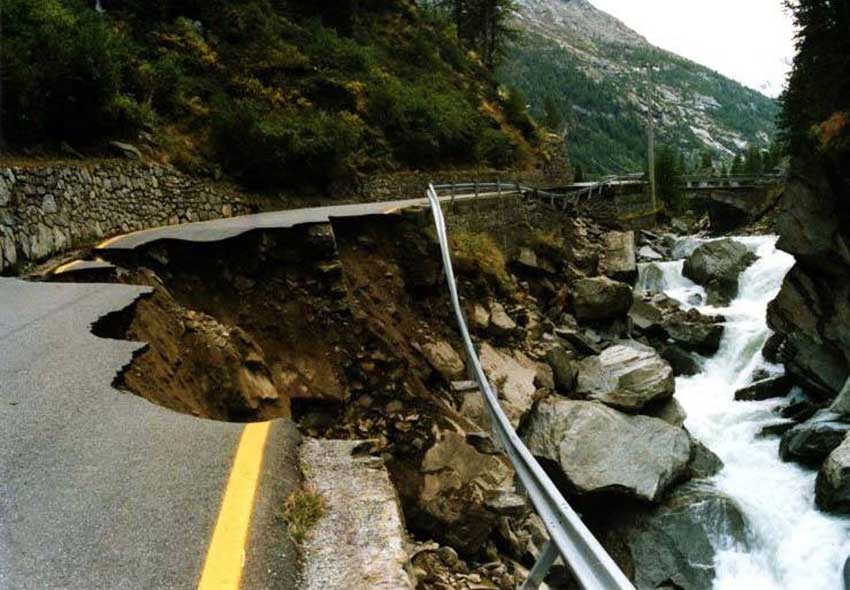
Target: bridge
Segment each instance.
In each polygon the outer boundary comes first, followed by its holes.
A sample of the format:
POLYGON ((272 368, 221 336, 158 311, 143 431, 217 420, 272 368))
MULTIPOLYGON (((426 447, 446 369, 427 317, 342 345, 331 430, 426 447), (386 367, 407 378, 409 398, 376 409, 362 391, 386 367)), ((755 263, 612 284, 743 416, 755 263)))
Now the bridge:
POLYGON ((683 176, 681 182, 684 192, 693 205, 697 205, 705 208, 713 228, 721 230, 733 229, 750 220, 759 218, 773 206, 784 189, 785 176, 778 174, 764 174, 759 175, 711 176, 683 176))

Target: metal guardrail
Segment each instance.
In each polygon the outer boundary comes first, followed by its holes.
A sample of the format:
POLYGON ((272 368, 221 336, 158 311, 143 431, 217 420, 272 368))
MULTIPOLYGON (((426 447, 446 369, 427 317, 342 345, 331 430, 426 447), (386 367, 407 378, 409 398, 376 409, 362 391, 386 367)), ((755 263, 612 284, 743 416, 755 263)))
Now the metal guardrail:
POLYGON ((452 305, 470 365, 483 396, 493 427, 495 440, 503 448, 538 515, 542 518, 550 537, 524 585, 522 590, 536 590, 559 555, 574 574, 583 590, 634 590, 634 587, 584 524, 513 429, 484 373, 463 316, 452 266, 446 226, 436 187, 430 184, 427 193, 437 232, 452 305))
POLYGON ((632 174, 606 176, 600 180, 574 191, 566 192, 557 192, 547 191, 515 183, 506 183, 501 181, 485 183, 478 182, 435 184, 429 185, 429 190, 433 190, 436 196, 450 196, 452 205, 457 197, 472 196, 505 196, 515 194, 519 194, 548 202, 551 207, 559 207, 565 211, 569 205, 576 206, 584 196, 589 198, 596 194, 601 195, 605 188, 617 182, 632 181, 643 177, 642 172, 632 174))

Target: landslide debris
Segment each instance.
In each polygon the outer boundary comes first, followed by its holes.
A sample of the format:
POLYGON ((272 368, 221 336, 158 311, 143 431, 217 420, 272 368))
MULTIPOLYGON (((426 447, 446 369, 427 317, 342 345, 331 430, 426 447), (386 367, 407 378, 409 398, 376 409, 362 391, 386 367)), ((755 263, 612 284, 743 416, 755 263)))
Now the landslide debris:
MULTIPOLYGON (((512 468, 489 435, 489 420, 479 393, 463 381, 467 363, 449 302, 428 211, 407 211, 401 214, 335 221, 330 225, 253 232, 218 244, 158 243, 130 257, 112 256, 122 280, 152 285, 155 293, 125 314, 123 336, 149 343, 122 376, 124 386, 157 403, 205 417, 233 420, 255 420, 291 414, 304 434, 314 438, 369 440, 365 452, 384 461, 399 495, 407 530, 421 549, 412 559, 420 588, 508 588, 524 578, 540 550, 545 530, 516 483, 512 468)), ((600 275, 600 243, 633 249, 629 239, 606 239, 606 230, 584 220, 564 218, 546 235, 520 226, 512 240, 469 239, 455 230, 458 241, 480 248, 515 242, 516 246, 477 258, 488 263, 459 265, 459 289, 481 361, 513 424, 533 442, 546 410, 572 404, 599 420, 584 420, 564 411, 543 436, 547 444, 531 445, 567 495, 600 533, 634 535, 628 527, 604 519, 608 499, 633 505, 639 513, 651 513, 680 482, 711 473, 711 463, 682 428, 683 412, 673 399, 672 368, 651 349, 648 335, 634 330, 627 316, 632 302, 631 287, 600 275), (590 318, 577 312, 583 304, 575 286, 581 281, 597 283, 624 302, 590 318), (623 371, 603 368, 624 350, 634 357, 623 371), (606 459, 604 473, 592 466, 599 457, 606 459), (575 451, 558 451, 571 441, 575 451), (602 395, 614 408, 593 399, 602 395), (623 405, 617 399, 640 400, 623 405)))

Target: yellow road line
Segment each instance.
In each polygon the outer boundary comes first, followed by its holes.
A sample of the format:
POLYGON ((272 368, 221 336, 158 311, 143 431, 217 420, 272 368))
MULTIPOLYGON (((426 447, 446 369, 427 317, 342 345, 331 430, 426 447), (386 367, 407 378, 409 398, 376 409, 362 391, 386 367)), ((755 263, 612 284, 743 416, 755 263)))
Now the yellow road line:
POLYGON ((61 274, 67 271, 77 265, 82 261, 79 260, 74 260, 64 264, 58 267, 51 272, 55 275, 61 274))
POLYGON ((210 543, 198 586, 198 590, 239 590, 245 558, 256 491, 259 482, 265 446, 270 428, 270 422, 246 424, 241 436, 212 538, 210 543))

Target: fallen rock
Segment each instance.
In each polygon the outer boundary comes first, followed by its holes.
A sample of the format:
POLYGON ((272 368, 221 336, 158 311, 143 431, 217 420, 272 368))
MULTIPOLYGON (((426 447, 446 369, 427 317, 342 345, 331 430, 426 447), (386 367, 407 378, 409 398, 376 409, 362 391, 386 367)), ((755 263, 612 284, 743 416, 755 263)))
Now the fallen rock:
POLYGON ((422 345, 422 351, 430 365, 448 382, 458 379, 464 375, 465 365, 462 359, 447 341, 435 341, 422 345))
POLYGON ((526 247, 521 247, 515 263, 527 271, 531 271, 532 273, 555 274, 556 270, 550 262, 536 253, 533 249, 526 247))
POLYGON ((602 351, 598 346, 575 328, 571 327, 559 327, 555 329, 555 335, 563 340, 563 342, 578 353, 584 355, 598 354, 602 351))
POLYGON ((533 454, 557 464, 576 493, 583 494, 613 492, 647 501, 657 501, 669 487, 685 474, 690 456, 690 439, 685 431, 656 418, 626 415, 599 403, 547 398, 537 404, 529 419, 524 438, 533 454))
POLYGON ((636 248, 634 232, 609 231, 603 238, 603 248, 600 263, 600 272, 605 275, 616 280, 631 283, 636 279, 638 274, 636 258, 636 248))
POLYGON ((635 586, 640 589, 711 590, 714 586, 715 571, 714 564, 717 551, 731 547, 744 548, 748 545, 745 517, 735 502, 705 482, 691 482, 675 490, 657 510, 616 519, 627 524, 618 526, 605 535, 606 544, 624 552, 623 559, 634 572, 635 586), (719 545, 714 541, 719 538, 725 540, 719 545))
POLYGON ((783 397, 787 396, 793 385, 792 379, 785 375, 781 375, 760 380, 736 391, 734 399, 738 401, 760 401, 773 398, 783 397))
POLYGON ((605 320, 625 316, 631 306, 633 298, 631 288, 627 284, 612 280, 606 277, 583 278, 574 282, 572 294, 575 314, 579 321, 594 320, 605 320))
POLYGON ((417 507, 415 513, 408 512, 415 527, 427 531, 437 539, 465 553, 474 553, 481 548, 498 522, 500 514, 486 505, 504 493, 512 491, 513 472, 500 456, 480 453, 468 443, 463 435, 450 431, 443 431, 440 438, 425 454, 420 467, 424 479, 416 503, 417 507))
POLYGON ((845 437, 840 445, 830 453, 827 459, 821 467, 816 480, 815 497, 818 508, 825 511, 837 513, 850 513, 850 437, 845 437))
POLYGON ((784 461, 794 461, 809 465, 815 465, 821 462, 837 447, 841 444, 846 435, 850 430, 850 424, 840 422, 841 416, 827 410, 820 410, 809 420, 790 429, 782 437, 779 448, 780 456, 784 461))
POLYGON ((648 404, 672 397, 676 388, 672 367, 649 347, 614 345, 604 350, 600 355, 584 359, 579 363, 578 392, 613 407, 629 411, 638 411, 648 404))
POLYGON ((480 355, 481 365, 499 397, 502 407, 514 427, 518 426, 522 418, 531 408, 535 400, 536 389, 535 384, 537 373, 537 364, 520 351, 502 351, 495 348, 486 342, 481 346, 480 355))
POLYGON ((471 319, 472 321, 472 326, 479 331, 486 331, 490 324, 490 312, 479 304, 475 304, 472 309, 471 319))
POLYGON ((686 260, 683 267, 683 275, 688 278, 705 287, 708 294, 708 304, 713 305, 726 305, 737 296, 738 288, 738 280, 740 273, 755 260, 755 255, 749 252, 744 245, 730 238, 725 238, 700 244, 686 260))
POLYGON ((492 301, 490 308, 490 316, 489 331, 496 337, 508 337, 514 334, 517 329, 517 324, 506 312, 502 304, 496 301, 492 301))
POLYGON ((578 365, 572 356, 560 345, 555 345, 548 351, 546 359, 553 371, 555 383, 557 391, 563 394, 567 394, 575 390, 578 373, 578 365))
POLYGON ((783 419, 771 422, 763 426, 757 435, 760 438, 765 438, 773 436, 780 436, 782 435, 798 424, 792 420, 783 419))
POLYGON ((682 310, 679 302, 662 293, 650 294, 645 293, 642 297, 635 298, 629 312, 633 325, 648 337, 662 340, 671 339, 686 349, 708 355, 714 354, 719 348, 724 330, 724 317, 704 315, 694 308, 682 310))

